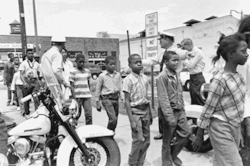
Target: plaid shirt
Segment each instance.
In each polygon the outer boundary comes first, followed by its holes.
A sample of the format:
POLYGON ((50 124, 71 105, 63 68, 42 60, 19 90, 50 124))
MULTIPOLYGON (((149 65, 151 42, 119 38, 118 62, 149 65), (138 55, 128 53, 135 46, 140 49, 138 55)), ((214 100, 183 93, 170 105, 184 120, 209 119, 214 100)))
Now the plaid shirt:
POLYGON ((149 103, 149 101, 147 98, 147 93, 149 85, 149 83, 146 75, 142 74, 138 75, 138 74, 132 72, 124 79, 123 84, 123 91, 129 93, 130 93, 130 100, 131 107, 140 105, 149 103))
POLYGON ((243 119, 244 110, 245 94, 246 89, 245 87, 245 83, 242 76, 240 74, 236 73, 231 73, 219 72, 214 78, 210 86, 210 90, 204 108, 203 106, 203 111, 200 118, 200 122, 198 124, 199 127, 204 129, 209 125, 211 116, 227 122, 234 126, 238 127, 243 119))

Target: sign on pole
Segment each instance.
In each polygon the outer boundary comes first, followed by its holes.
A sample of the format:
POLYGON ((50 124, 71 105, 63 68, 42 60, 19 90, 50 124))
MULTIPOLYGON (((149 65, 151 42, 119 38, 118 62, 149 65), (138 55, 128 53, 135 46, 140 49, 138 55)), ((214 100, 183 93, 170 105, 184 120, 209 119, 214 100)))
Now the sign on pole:
POLYGON ((146 38, 146 58, 155 56, 157 55, 158 47, 157 37, 158 33, 158 14, 156 11, 155 13, 147 14, 145 17, 145 18, 146 38))

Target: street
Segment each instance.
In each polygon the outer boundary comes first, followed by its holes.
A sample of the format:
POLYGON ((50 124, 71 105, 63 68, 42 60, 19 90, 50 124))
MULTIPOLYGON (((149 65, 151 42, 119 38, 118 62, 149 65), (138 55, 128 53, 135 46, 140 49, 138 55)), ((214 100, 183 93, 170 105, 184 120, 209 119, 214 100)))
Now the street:
MULTIPOLYGON (((128 156, 130 152, 131 142, 132 141, 131 134, 130 126, 128 118, 126 115, 121 115, 120 113, 118 121, 118 126, 116 132, 115 139, 119 146, 121 154, 121 166, 128 166, 128 156)), ((161 149, 162 141, 160 140, 154 141, 153 137, 158 134, 158 118, 155 118, 151 127, 151 144, 148 150, 146 159, 145 166, 161 166, 161 149)), ((212 159, 213 151, 203 154, 191 152, 188 151, 184 148, 179 156, 182 160, 185 166, 212 166, 212 159)), ((7 98, 7 94, 5 86, 1 82, 0 89, 0 98, 2 98, 0 105, 2 115, 4 119, 8 122, 14 121, 18 124, 24 121, 26 119, 21 116, 19 112, 17 111, 15 106, 6 106, 7 98)), ((104 110, 102 112, 98 112, 94 107, 93 110, 93 123, 103 126, 106 126, 108 118, 104 110)), ((84 116, 82 116, 79 122, 79 126, 83 125, 84 121, 84 116)), ((184 98, 188 98, 189 94, 188 92, 184 92, 184 98)))

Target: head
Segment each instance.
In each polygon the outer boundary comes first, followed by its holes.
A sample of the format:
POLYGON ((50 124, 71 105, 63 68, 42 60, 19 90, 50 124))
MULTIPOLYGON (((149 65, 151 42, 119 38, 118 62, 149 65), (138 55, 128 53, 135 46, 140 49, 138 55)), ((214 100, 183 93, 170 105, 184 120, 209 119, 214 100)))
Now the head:
POLYGON ((51 41, 51 45, 57 47, 59 50, 60 53, 65 47, 66 40, 65 36, 58 34, 60 35, 56 35, 52 36, 51 41))
POLYGON ((80 53, 81 54, 77 54, 76 58, 75 62, 76 60, 77 68, 79 69, 83 69, 84 68, 85 60, 85 56, 84 55, 80 53))
POLYGON ((63 48, 61 52, 61 53, 63 57, 63 61, 65 62, 65 61, 68 57, 68 52, 66 48, 63 48))
POLYGON ((14 58, 14 54, 12 53, 8 53, 8 57, 11 62, 13 62, 14 58))
POLYGON ((15 65, 19 65, 19 57, 15 57, 14 59, 14 63, 15 65))
POLYGON ((191 51, 193 48, 194 47, 193 44, 192 40, 188 38, 184 39, 183 40, 181 43, 183 49, 189 51, 191 51))
POLYGON ((242 33, 246 35, 246 41, 248 45, 248 48, 250 48, 250 15, 247 16, 245 16, 241 21, 240 19, 238 31, 240 33, 242 33))
POLYGON ((173 45, 174 41, 174 36, 176 36, 170 33, 164 32, 165 33, 160 33, 159 37, 160 36, 158 40, 160 40, 160 42, 161 48, 166 49, 167 49, 173 45))
POLYGON ((217 53, 216 58, 215 56, 212 61, 214 64, 220 59, 221 55, 222 57, 226 62, 227 63, 229 62, 238 65, 244 65, 247 60, 248 56, 247 51, 247 44, 245 40, 245 36, 243 34, 237 33, 232 35, 227 36, 223 35, 221 36, 219 42, 219 46, 217 50, 217 53))
POLYGON ((112 73, 113 71, 114 73, 116 63, 115 58, 112 56, 108 56, 105 58, 105 62, 107 71, 112 73))
POLYGON ((26 59, 31 60, 29 61, 33 61, 34 57, 34 53, 32 49, 28 49, 27 51, 27 55, 26 59))
POLYGON ((167 68, 171 71, 176 71, 177 68, 179 63, 179 59, 180 59, 176 52, 172 51, 168 51, 164 53, 163 57, 163 61, 167 68))
POLYGON ((140 55, 136 54, 133 54, 129 56, 128 60, 129 66, 132 70, 133 72, 139 74, 142 69, 143 69, 142 62, 140 55))

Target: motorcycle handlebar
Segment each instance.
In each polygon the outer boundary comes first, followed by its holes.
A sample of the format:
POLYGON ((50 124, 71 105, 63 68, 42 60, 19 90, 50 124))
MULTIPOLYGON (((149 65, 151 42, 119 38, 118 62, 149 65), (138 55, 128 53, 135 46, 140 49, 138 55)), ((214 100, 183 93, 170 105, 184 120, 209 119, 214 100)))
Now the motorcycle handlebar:
POLYGON ((26 102, 32 98, 38 96, 39 95, 39 91, 38 93, 32 94, 29 95, 24 97, 24 98, 21 99, 21 103, 25 103, 26 102))

